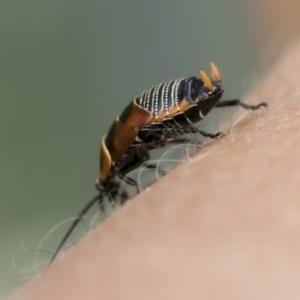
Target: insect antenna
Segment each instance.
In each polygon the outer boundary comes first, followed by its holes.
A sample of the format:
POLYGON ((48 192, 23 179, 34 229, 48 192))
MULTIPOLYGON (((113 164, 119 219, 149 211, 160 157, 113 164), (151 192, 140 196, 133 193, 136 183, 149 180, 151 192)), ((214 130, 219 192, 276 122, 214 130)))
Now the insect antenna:
POLYGON ((78 215, 73 222, 61 241, 53 256, 52 257, 49 265, 51 265, 53 261, 54 261, 62 247, 73 231, 78 224, 82 219, 84 216, 97 201, 102 200, 102 197, 103 195, 101 190, 100 193, 90 200, 82 209, 78 215))

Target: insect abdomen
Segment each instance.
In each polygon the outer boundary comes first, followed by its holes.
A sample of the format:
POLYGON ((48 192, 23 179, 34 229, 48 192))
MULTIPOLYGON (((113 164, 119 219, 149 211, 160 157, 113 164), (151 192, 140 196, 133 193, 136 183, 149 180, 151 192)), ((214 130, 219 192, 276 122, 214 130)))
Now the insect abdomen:
POLYGON ((141 94, 135 97, 133 101, 147 110, 152 113, 153 117, 153 122, 157 122, 162 120, 167 117, 171 117, 179 111, 180 111, 180 103, 182 99, 179 97, 181 89, 186 81, 186 79, 182 78, 165 82, 164 82, 149 89, 145 91, 141 94))

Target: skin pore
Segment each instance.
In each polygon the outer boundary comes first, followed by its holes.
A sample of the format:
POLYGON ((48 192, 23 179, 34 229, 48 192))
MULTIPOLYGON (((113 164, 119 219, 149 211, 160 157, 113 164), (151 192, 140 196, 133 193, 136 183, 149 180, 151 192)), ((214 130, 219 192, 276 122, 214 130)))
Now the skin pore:
POLYGON ((135 197, 115 213, 64 256, 56 262, 34 282, 13 297, 18 300, 51 299, 173 299, 299 299, 300 253, 300 115, 299 107, 300 93, 300 43, 290 48, 246 100, 247 103, 267 102, 269 106, 256 112, 248 112, 240 119, 236 116, 237 123, 227 131, 224 138, 213 141, 190 160, 184 163, 152 185, 149 189, 135 197))

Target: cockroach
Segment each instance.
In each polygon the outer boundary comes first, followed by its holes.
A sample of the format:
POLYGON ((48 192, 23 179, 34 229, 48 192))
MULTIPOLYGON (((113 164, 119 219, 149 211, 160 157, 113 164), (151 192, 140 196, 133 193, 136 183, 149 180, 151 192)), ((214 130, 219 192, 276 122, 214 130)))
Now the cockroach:
POLYGON ((207 75, 203 70, 199 69, 200 79, 194 76, 164 82, 149 89, 134 98, 119 116, 115 120, 108 132, 102 139, 100 153, 100 175, 96 183, 96 187, 99 193, 85 205, 68 230, 53 256, 51 262, 54 260, 63 245, 81 219, 96 202, 102 203, 104 195, 112 202, 118 201, 123 203, 129 198, 128 194, 120 189, 120 182, 117 177, 139 190, 137 182, 126 175, 149 159, 149 151, 162 147, 171 141, 176 140, 179 136, 191 133, 198 133, 203 136, 214 139, 223 136, 222 131, 215 134, 208 133, 197 128, 193 125, 205 118, 214 107, 240 106, 248 110, 256 110, 263 106, 268 107, 264 101, 256 105, 249 105, 237 99, 228 100, 219 102, 223 93, 222 84, 222 77, 216 65, 211 61, 210 66, 212 78, 207 75))

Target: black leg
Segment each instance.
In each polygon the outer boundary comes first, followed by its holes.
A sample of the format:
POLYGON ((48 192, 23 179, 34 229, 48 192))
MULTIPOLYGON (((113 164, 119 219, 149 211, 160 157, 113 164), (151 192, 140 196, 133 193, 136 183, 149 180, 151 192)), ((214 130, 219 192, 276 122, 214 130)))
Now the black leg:
MULTIPOLYGON (((162 127, 152 128, 152 133, 153 133, 158 136, 161 136, 161 139, 157 141, 154 141, 137 147, 142 147, 147 151, 163 146, 164 146, 164 144, 168 142, 169 143, 168 139, 171 138, 175 138, 180 135, 185 134, 198 133, 205 137, 208 137, 213 139, 216 138, 222 137, 225 135, 221 132, 219 132, 215 134, 208 133, 199 129, 195 127, 166 127, 168 128, 162 127)), ((176 139, 175 142, 176 144, 176 139)))
POLYGON ((193 140, 184 138, 178 138, 168 141, 168 144, 180 144, 178 143, 183 144, 190 142, 194 141, 193 140))
POLYGON ((240 106, 244 108, 244 109, 251 110, 256 110, 260 108, 261 107, 267 107, 267 103, 263 102, 260 103, 256 105, 250 105, 243 102, 238 99, 235 99, 231 100, 227 100, 219 102, 216 106, 217 107, 225 107, 236 106, 240 106))
POLYGON ((137 189, 137 193, 139 193, 140 192, 137 182, 131 178, 125 175, 120 172, 119 171, 118 176, 119 178, 124 181, 128 184, 135 187, 137 189))
POLYGON ((118 173, 118 177, 122 180, 126 182, 128 184, 135 187, 137 189, 137 193, 139 193, 140 192, 139 187, 136 181, 130 177, 126 176, 126 174, 133 170, 137 168, 150 158, 148 152, 143 149, 141 150, 143 151, 132 151, 137 149, 134 149, 142 146, 137 146, 139 147, 134 147, 128 154, 129 159, 127 161, 120 169, 118 173))
POLYGON ((87 203, 86 204, 82 209, 78 215, 74 220, 66 233, 60 243, 51 259, 50 264, 53 262, 60 250, 63 246, 68 238, 71 234, 75 228, 82 219, 84 216, 90 209, 94 204, 100 200, 102 201, 103 193, 103 192, 99 190, 100 192, 101 193, 97 195, 87 203))
MULTIPOLYGON (((165 135, 161 134, 161 139, 146 143, 142 143, 138 145, 132 147, 129 151, 133 156, 138 156, 142 163, 149 159, 149 156, 148 151, 162 147, 168 142, 165 138, 164 140, 164 136, 165 135)), ((160 133, 162 133, 161 130, 160 133)))
POLYGON ((208 133, 199 129, 195 127, 190 127, 188 128, 174 128, 170 129, 171 133, 174 132, 178 133, 179 134, 185 134, 198 133, 205 137, 208 137, 212 139, 222 137, 224 136, 224 133, 220 132, 219 132, 215 134, 208 133))
POLYGON ((202 136, 211 138, 211 139, 223 137, 225 136, 225 134, 221 132, 219 132, 215 134, 211 134, 204 131, 200 130, 196 128, 192 128, 198 130, 195 133, 197 132, 201 134, 202 136))
POLYGON ((162 176, 166 175, 166 172, 160 169, 158 169, 158 165, 159 164, 145 164, 144 167, 148 169, 155 170, 157 169, 157 170, 160 174, 162 176))

